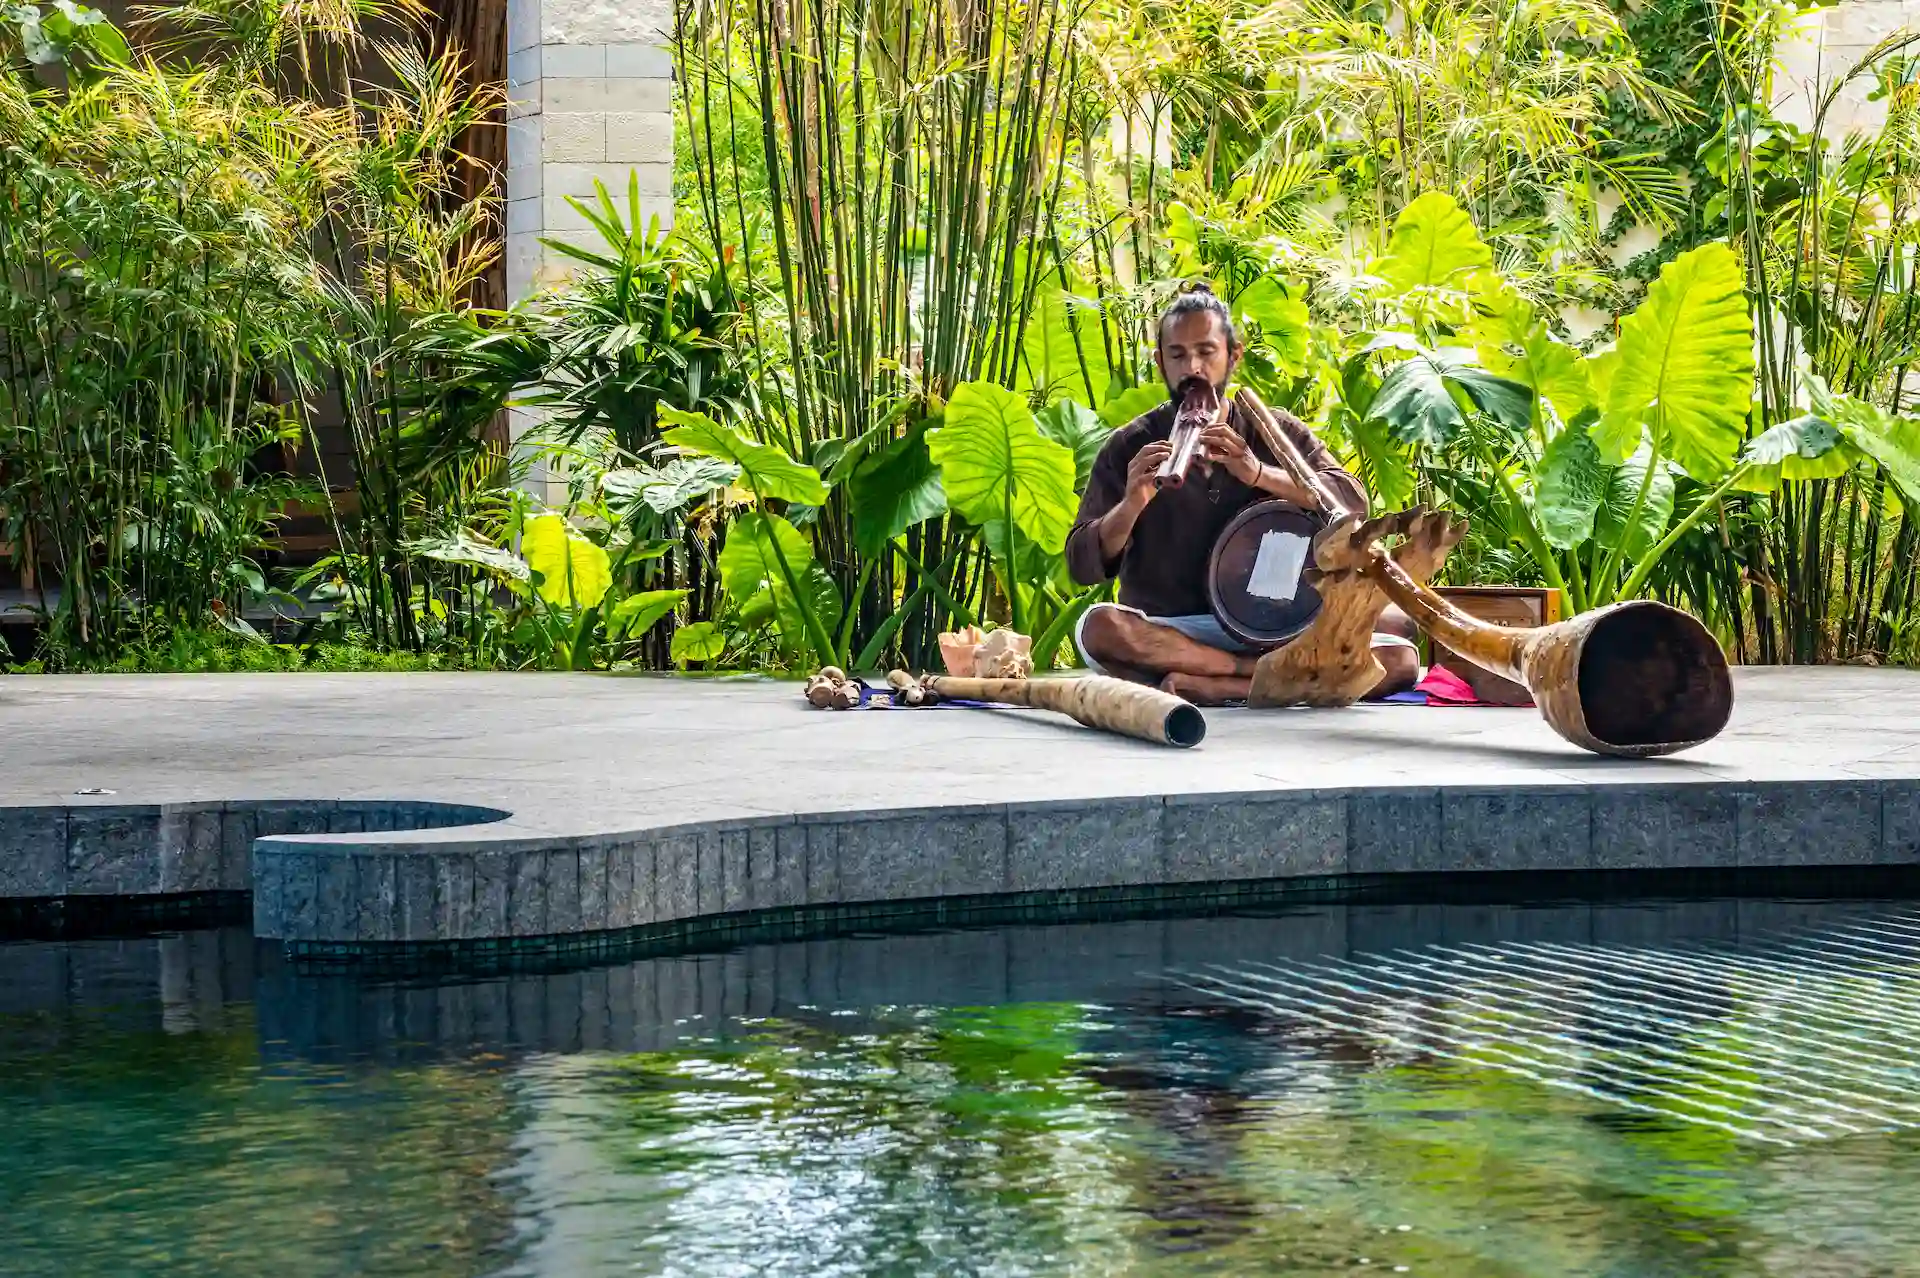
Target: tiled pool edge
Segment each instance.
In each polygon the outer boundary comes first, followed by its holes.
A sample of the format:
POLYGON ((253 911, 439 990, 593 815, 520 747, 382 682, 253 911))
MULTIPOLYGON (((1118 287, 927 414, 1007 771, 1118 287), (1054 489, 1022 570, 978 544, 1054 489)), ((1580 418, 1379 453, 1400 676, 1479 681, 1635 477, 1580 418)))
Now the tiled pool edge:
POLYGON ((1903 779, 1490 787, 1362 788, 1124 798, 750 818, 593 836, 513 836, 509 830, 440 829, 402 842, 287 834, 257 838, 253 850, 255 931, 300 955, 343 959, 360 952, 471 950, 484 941, 525 949, 577 950, 598 945, 855 907, 963 905, 1264 882, 1442 871, 1556 871, 1890 865, 1920 863, 1920 781, 1903 779))
POLYGON ((94 901, 251 892, 254 931, 298 955, 349 962, 356 955, 580 953, 641 943, 671 945, 761 924, 806 932, 828 919, 961 918, 1008 910, 1186 901, 1195 906, 1272 899, 1342 879, 1457 871, 1610 871, 1920 864, 1920 779, 1519 786, 1374 787, 1118 798, 754 817, 588 836, 547 835, 523 827, 498 808, 414 801, 267 800, 140 805, 89 804, 0 808, 0 904, 24 899, 94 901))

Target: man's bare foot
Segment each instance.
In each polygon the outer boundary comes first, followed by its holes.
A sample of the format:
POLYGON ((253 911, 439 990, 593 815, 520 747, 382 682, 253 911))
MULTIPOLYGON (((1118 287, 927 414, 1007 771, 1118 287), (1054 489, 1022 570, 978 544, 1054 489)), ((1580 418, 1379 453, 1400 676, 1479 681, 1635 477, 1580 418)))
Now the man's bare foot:
POLYGON ((1239 676, 1211 676, 1193 675, 1175 672, 1167 675, 1160 682, 1161 689, 1199 706, 1217 706, 1230 701, 1245 700, 1249 695, 1251 678, 1239 676))

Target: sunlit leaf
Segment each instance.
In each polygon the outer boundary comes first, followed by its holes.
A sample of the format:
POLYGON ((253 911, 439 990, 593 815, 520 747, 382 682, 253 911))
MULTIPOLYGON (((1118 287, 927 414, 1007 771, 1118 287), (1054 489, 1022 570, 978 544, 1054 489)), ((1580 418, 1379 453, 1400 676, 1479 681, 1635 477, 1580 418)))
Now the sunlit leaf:
POLYGON ((1074 455, 1076 476, 1075 491, 1084 490, 1096 459, 1113 432, 1092 409, 1067 398, 1050 404, 1036 415, 1036 424, 1044 436, 1071 449, 1074 455))
POLYGON ((703 413, 685 411, 663 403, 658 408, 661 419, 677 424, 661 433, 663 441, 691 452, 734 464, 741 471, 741 482, 763 500, 778 500, 818 506, 826 501, 828 491, 817 470, 794 460, 777 447, 749 439, 733 427, 715 422, 703 413))
POLYGON ((724 489, 740 478, 741 470, 736 464, 710 456, 691 456, 671 459, 659 467, 639 466, 608 471, 601 478, 601 490, 609 495, 638 501, 657 514, 671 514, 716 489, 724 489))
POLYGON ((675 630, 670 645, 670 658, 681 665, 691 662, 707 662, 719 659, 725 651, 725 639, 718 626, 712 621, 693 623, 675 630))
POLYGON ((1470 216, 1444 191, 1428 191, 1406 206, 1396 220, 1386 256, 1371 268, 1371 272, 1385 281, 1392 293, 1403 294, 1419 289, 1433 289, 1461 285, 1471 273, 1492 268, 1492 253, 1480 237, 1470 216))
POLYGON ((996 519, 1009 520, 1048 552, 1059 552, 1077 507, 1074 488, 1075 466, 1073 451, 1041 434, 1030 411, 1018 396, 992 383, 974 382, 960 386, 947 406, 943 425, 927 435, 932 460, 940 466, 945 490, 952 506, 977 525, 996 519))
POLYGON ((611 611, 607 623, 609 638, 639 637, 644 635, 688 597, 690 592, 684 589, 643 591, 622 599, 611 611))
POLYGON ((803 606, 787 583, 789 574, 814 610, 816 618, 829 630, 838 622, 841 604, 830 577, 816 565, 811 543, 786 518, 750 510, 736 517, 728 529, 725 543, 716 561, 722 583, 729 597, 745 609, 761 598, 772 603, 772 614, 783 642, 797 651, 809 643, 803 606))
POLYGON ((1123 427, 1168 402, 1169 394, 1164 384, 1146 383, 1128 389, 1118 395, 1109 397, 1099 410, 1101 422, 1113 430, 1123 427))
POLYGON ((440 562, 463 564, 481 568, 515 581, 528 581, 532 575, 527 562, 509 549, 496 546, 479 538, 466 529, 460 529, 451 537, 433 538, 410 543, 407 548, 411 553, 440 562))
POLYGON ((1296 377, 1306 368, 1310 350, 1311 320, 1305 301, 1291 295, 1280 281, 1271 276, 1263 276, 1234 297, 1229 307, 1237 321, 1250 321, 1258 328, 1258 336, 1281 371, 1296 377))
POLYGON ((1623 562, 1634 563, 1663 535, 1672 517, 1675 501, 1675 480, 1665 462, 1656 466, 1648 483, 1648 468, 1652 458, 1650 447, 1644 445, 1623 464, 1610 470, 1605 493, 1594 522, 1594 539, 1609 550, 1620 546, 1623 562), (1644 484, 1646 491, 1644 499, 1639 496, 1644 484))
POLYGON ((1754 364, 1752 327, 1743 288, 1744 274, 1739 260, 1725 244, 1715 242, 1691 250, 1665 265, 1639 308, 1621 322, 1617 364, 1605 400, 1601 453, 1618 452, 1643 422, 1655 430, 1662 452, 1698 481, 1712 481, 1727 471, 1739 450, 1752 392, 1754 364))
POLYGON ((550 513, 531 516, 522 527, 521 550, 527 564, 540 577, 536 587, 542 599, 555 606, 589 608, 596 606, 612 583, 607 551, 571 527, 562 515, 550 513))

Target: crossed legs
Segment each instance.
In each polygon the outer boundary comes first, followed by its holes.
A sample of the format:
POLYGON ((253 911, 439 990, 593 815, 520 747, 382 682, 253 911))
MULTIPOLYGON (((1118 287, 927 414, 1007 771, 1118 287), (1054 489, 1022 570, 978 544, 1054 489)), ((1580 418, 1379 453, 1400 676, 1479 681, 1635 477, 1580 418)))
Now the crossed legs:
MULTIPOLYGON (((1086 616, 1079 635, 1084 654, 1115 676, 1157 685, 1194 703, 1206 705, 1247 698, 1257 654, 1231 652, 1199 641, 1172 627, 1119 607, 1097 607, 1086 616)), ((1408 646, 1375 644, 1373 652, 1386 674, 1365 696, 1373 700, 1412 687, 1418 677, 1418 651, 1408 646)), ((1389 605, 1376 625, 1376 634, 1392 635, 1411 642, 1417 633, 1410 619, 1398 609, 1389 605)))

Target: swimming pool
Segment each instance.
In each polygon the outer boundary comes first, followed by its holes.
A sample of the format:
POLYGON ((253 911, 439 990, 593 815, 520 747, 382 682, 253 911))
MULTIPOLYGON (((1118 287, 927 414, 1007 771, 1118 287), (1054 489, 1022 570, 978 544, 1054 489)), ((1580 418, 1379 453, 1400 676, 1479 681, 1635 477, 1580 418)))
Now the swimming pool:
POLYGON ((1899 1274, 1920 1271, 1920 1071, 1920 902, 1717 899, 1326 905, 1198 918, 1018 926, 771 944, 500 977, 391 980, 296 971, 240 929, 0 945, 0 1268, 6 1274, 1090 1274, 1393 1273, 1481 1275, 1899 1274))

